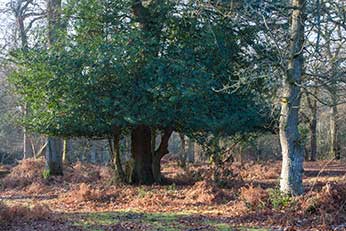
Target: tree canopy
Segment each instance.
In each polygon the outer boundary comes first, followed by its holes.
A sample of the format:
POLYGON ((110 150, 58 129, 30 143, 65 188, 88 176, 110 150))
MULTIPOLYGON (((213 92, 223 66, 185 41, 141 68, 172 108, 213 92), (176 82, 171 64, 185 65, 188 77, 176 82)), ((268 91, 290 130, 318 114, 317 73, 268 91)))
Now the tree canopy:
POLYGON ((144 125, 154 128, 170 127, 178 131, 193 132, 202 132, 227 135, 263 128, 270 110, 261 94, 264 88, 263 79, 255 79, 249 86, 229 87, 227 91, 217 91, 227 85, 237 81, 239 77, 233 70, 247 67, 258 54, 254 51, 251 56, 246 48, 255 46, 254 40, 249 39, 256 36, 256 26, 243 27, 232 22, 232 19, 202 5, 198 6, 168 1, 153 1, 145 8, 148 22, 144 28, 140 23, 141 17, 135 17, 131 1, 97 1, 83 0, 76 2, 70 2, 65 11, 65 23, 60 32, 58 42, 48 49, 43 46, 25 53, 15 53, 16 58, 22 62, 17 71, 12 77, 12 81, 28 106, 29 112, 25 122, 30 129, 42 133, 61 136, 104 136, 112 133, 114 127, 132 127, 138 125, 144 125))

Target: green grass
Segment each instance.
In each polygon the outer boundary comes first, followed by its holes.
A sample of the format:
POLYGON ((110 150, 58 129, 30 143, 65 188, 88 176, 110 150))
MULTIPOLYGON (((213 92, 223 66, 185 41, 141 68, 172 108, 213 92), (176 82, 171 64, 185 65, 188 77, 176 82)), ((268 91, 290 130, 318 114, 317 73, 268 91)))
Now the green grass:
POLYGON ((73 217, 74 223, 73 221, 74 226, 82 228, 83 230, 92 231, 101 231, 121 223, 138 225, 142 228, 137 228, 146 231, 179 231, 193 228, 206 227, 202 230, 229 231, 237 230, 248 231, 267 231, 268 229, 249 227, 233 227, 229 224, 212 219, 203 219, 203 221, 194 217, 196 215, 180 213, 142 213, 134 211, 119 211, 115 212, 91 213, 81 214, 73 217))

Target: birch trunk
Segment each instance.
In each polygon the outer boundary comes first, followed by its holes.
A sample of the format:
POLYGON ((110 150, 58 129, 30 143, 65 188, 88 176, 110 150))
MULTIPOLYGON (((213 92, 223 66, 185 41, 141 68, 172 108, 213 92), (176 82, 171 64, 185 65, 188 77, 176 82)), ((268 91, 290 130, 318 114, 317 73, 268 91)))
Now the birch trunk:
POLYGON ((298 129, 298 116, 300 104, 301 92, 299 85, 301 81, 303 71, 304 59, 303 55, 304 35, 304 24, 305 20, 304 11, 304 0, 291 0, 292 12, 290 22, 290 49, 288 63, 288 67, 283 86, 283 95, 281 99, 280 132, 279 132, 282 151, 282 166, 280 184, 280 190, 285 193, 295 195, 303 194, 303 188, 302 181, 303 171, 304 151, 298 129))

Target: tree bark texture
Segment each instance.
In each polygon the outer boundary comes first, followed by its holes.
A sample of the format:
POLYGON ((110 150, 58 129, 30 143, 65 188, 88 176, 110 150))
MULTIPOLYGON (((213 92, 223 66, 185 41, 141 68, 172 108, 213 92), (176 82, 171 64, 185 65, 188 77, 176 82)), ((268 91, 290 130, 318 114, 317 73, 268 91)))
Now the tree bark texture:
POLYGON ((285 193, 295 195, 303 194, 303 186, 302 181, 303 171, 304 151, 300 135, 298 130, 300 99, 301 90, 299 86, 302 78, 304 62, 303 52, 304 38, 304 25, 305 21, 304 8, 304 0, 291 0, 292 12, 290 22, 290 47, 287 72, 283 84, 283 94, 281 100, 280 130, 279 134, 282 151, 282 166, 280 184, 280 190, 285 193))
POLYGON ((152 168, 152 160, 151 135, 151 131, 150 127, 143 125, 139 125, 132 130, 131 137, 131 146, 132 156, 134 160, 134 165, 132 177, 132 182, 138 184, 153 184, 155 180, 153 175, 152 168))
MULTIPOLYGON (((63 149, 63 142, 61 138, 55 137, 48 137, 47 144, 46 159, 46 163, 47 169, 51 175, 63 175, 62 155, 63 149)), ((61 0, 47 0, 48 26, 48 47, 52 46, 57 41, 58 37, 58 32, 60 27, 61 5, 61 0)))
POLYGON ((163 156, 169 153, 168 147, 169 145, 169 140, 173 132, 173 129, 167 128, 165 130, 164 128, 163 134, 161 137, 161 139, 159 147, 153 153, 153 164, 152 162, 153 175, 156 183, 161 183, 163 179, 161 173, 161 160, 163 156))
POLYGON ((62 160, 63 144, 62 139, 57 137, 48 137, 46 152, 46 168, 51 176, 63 175, 63 164, 62 160))
MULTIPOLYGON (((308 94, 307 99, 308 105, 310 109, 311 113, 311 117, 309 122, 310 134, 310 146, 311 150, 310 151, 310 155, 308 159, 311 161, 316 161, 317 159, 317 101, 316 99, 312 99, 308 94)), ((317 90, 315 90, 314 94, 317 95, 317 90)))
POLYGON ((338 118, 338 112, 337 105, 335 104, 331 107, 330 122, 330 155, 337 160, 338 160, 341 158, 340 153, 338 142, 338 126, 337 122, 338 118))

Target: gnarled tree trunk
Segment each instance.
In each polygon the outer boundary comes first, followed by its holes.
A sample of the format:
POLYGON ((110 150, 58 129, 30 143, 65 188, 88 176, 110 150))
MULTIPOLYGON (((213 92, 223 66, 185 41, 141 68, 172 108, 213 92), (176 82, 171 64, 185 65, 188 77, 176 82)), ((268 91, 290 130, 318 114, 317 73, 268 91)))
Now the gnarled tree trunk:
POLYGON ((165 128, 163 134, 161 137, 161 141, 159 146, 157 150, 154 151, 153 156, 153 161, 152 165, 153 175, 156 183, 161 183, 163 179, 161 173, 161 160, 163 156, 169 153, 168 147, 170 138, 172 133, 173 133, 173 129, 169 128, 165 128))

